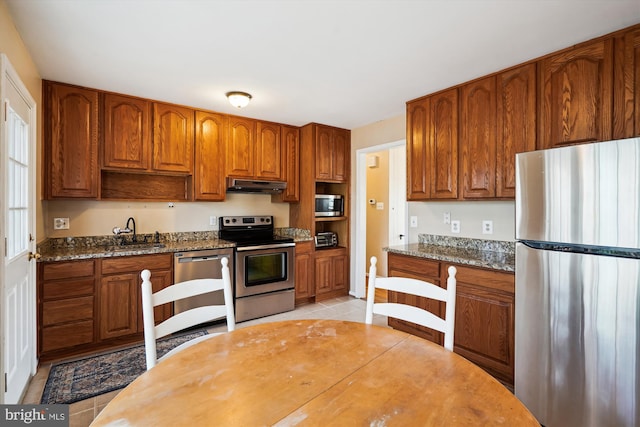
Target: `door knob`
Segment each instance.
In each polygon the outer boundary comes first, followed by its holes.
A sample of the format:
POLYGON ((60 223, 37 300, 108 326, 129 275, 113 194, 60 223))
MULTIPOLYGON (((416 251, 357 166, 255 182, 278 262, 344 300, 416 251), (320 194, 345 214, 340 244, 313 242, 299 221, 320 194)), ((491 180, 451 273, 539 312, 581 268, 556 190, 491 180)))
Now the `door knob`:
POLYGON ((36 252, 36 253, 29 252, 28 258, 29 260, 33 260, 33 259, 37 260, 41 258, 41 254, 36 252))
POLYGON ((400 234, 399 237, 401 241, 404 237, 404 234, 400 234))

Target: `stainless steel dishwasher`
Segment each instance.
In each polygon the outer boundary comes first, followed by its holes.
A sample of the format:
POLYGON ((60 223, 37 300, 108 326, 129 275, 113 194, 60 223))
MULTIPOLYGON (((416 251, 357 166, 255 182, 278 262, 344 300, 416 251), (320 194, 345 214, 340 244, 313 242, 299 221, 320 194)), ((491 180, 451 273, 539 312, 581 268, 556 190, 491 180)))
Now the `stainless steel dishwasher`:
MULTIPOLYGON (((232 281, 232 287, 233 289, 234 271, 234 263, 233 248, 225 248, 223 249, 201 250, 186 252, 176 252, 174 255, 174 283, 192 279, 211 278, 221 278, 221 259, 226 256, 229 261, 228 265, 232 281)), ((224 298, 223 291, 221 290, 195 297, 187 298, 174 302, 174 312, 177 313, 199 306, 214 304, 224 304, 224 298)))

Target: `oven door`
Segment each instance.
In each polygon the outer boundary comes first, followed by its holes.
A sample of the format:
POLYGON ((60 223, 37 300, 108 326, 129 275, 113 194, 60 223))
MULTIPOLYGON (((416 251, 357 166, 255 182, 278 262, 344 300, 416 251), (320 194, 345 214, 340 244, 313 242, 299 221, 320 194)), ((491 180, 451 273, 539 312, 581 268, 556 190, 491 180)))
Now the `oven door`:
POLYGON ((294 288, 294 253, 295 243, 278 244, 243 247, 237 247, 236 260, 236 273, 235 288, 236 298, 262 294, 294 288))

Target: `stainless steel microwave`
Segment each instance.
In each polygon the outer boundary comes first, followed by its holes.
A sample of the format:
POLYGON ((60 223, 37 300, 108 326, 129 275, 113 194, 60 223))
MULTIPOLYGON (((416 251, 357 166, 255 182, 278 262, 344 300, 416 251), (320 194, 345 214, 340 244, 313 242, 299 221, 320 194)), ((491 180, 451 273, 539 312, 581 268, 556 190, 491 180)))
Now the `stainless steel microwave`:
POLYGON ((343 216, 344 212, 344 199, 342 195, 316 194, 315 197, 315 217, 324 217, 343 216))

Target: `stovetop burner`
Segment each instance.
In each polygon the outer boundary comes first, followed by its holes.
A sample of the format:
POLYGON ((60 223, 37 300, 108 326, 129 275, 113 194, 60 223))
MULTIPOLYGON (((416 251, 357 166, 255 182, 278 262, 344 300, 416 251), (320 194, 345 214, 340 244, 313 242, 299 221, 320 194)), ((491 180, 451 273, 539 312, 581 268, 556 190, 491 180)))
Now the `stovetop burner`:
POLYGON ((221 239, 227 240, 235 243, 239 246, 252 246, 267 245, 283 243, 291 243, 295 240, 291 238, 274 236, 273 216, 224 216, 219 218, 219 235, 221 239))

